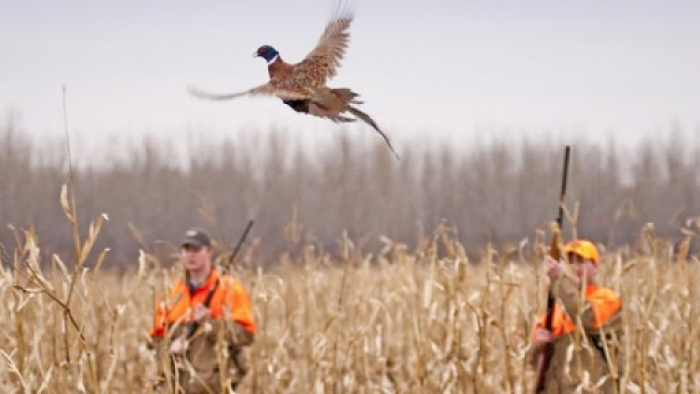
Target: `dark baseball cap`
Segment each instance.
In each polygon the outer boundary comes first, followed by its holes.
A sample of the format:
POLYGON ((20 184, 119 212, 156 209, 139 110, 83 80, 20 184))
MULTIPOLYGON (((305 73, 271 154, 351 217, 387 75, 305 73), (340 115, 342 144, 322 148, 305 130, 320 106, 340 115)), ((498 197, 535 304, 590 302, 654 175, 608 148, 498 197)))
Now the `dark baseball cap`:
POLYGON ((193 245, 199 247, 211 247, 211 241, 209 237, 203 230, 198 228, 194 228, 186 231, 185 236, 181 243, 181 246, 193 245))

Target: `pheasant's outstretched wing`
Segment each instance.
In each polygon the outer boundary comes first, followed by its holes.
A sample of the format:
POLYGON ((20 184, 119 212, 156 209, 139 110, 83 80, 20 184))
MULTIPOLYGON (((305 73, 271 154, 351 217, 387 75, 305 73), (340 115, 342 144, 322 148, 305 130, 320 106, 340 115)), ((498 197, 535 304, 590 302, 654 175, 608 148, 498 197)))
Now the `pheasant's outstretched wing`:
POLYGON ((307 78, 313 81, 315 86, 324 85, 327 80, 335 76, 348 46, 349 38, 349 28, 354 17, 354 13, 350 6, 345 1, 341 0, 337 3, 334 14, 325 29, 315 48, 308 54, 304 60, 295 65, 296 72, 306 74, 307 78))
POLYGON ((207 92, 200 89, 189 86, 187 91, 192 95, 201 99, 216 100, 230 100, 245 96, 252 96, 261 95, 276 96, 284 100, 299 100, 308 99, 313 93, 309 90, 297 90, 287 89, 272 85, 271 83, 267 83, 245 91, 235 93, 221 94, 207 92))

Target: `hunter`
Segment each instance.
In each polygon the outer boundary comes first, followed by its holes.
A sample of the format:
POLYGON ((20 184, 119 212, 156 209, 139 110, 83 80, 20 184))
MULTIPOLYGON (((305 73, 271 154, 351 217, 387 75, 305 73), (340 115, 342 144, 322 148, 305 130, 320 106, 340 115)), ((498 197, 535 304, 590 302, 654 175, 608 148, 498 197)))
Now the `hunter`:
POLYGON ((237 388, 247 371, 247 362, 244 348, 254 341, 255 327, 249 296, 240 282, 217 269, 212 259, 213 250, 210 238, 201 228, 187 231, 181 245, 181 259, 184 266, 184 276, 173 284, 164 300, 157 302, 153 327, 150 332, 157 355, 159 378, 158 387, 168 384, 177 393, 195 394, 202 393, 224 393, 237 388))
POLYGON ((545 377, 545 393, 573 393, 581 389, 585 392, 612 393, 618 392, 619 378, 622 374, 619 354, 621 330, 622 306, 620 297, 612 290, 599 285, 596 279, 600 262, 600 258, 597 248, 591 241, 580 239, 568 243, 564 248, 565 259, 558 261, 549 256, 544 258, 553 291, 557 301, 554 306, 551 332, 545 328, 546 313, 538 319, 533 331, 535 354, 532 361, 541 360, 540 354, 545 345, 551 343, 553 353, 545 377))

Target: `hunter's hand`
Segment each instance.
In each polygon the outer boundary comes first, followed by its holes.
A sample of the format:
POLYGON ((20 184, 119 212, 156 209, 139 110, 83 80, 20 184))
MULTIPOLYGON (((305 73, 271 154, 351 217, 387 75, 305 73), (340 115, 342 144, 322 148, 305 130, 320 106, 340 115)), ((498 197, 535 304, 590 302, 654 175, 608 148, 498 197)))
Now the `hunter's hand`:
POLYGON ((543 328, 538 328, 535 334, 534 342, 537 347, 541 347, 547 344, 552 342, 554 339, 554 337, 550 331, 543 328))
POLYGON ((185 339, 181 337, 176 339, 171 343, 171 345, 169 351, 170 354, 176 356, 183 355, 186 351, 187 347, 187 343, 185 339))
POLYGON ((555 280, 562 274, 563 268, 563 263, 554 259, 550 256, 546 256, 545 260, 546 268, 546 272, 548 276, 551 280, 555 280))
POLYGON ((204 306, 200 304, 194 309, 194 314, 193 316, 194 320, 201 324, 205 322, 211 317, 211 313, 209 309, 204 306))

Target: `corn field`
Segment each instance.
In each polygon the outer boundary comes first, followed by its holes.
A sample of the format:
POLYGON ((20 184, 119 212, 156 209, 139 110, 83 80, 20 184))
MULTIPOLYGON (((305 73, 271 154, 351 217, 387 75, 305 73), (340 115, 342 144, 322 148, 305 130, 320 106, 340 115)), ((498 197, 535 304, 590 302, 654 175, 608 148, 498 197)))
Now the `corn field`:
MULTIPOLYGON (((532 239, 499 249, 487 244, 470 255, 458 239, 457 228, 445 222, 412 246, 381 237, 381 248, 367 252, 345 233, 340 234, 333 254, 306 243, 280 256, 270 269, 256 262, 255 248, 265 247, 256 239, 248 245, 233 270, 250 291, 258 326, 255 344, 250 349, 251 369, 239 392, 260 393, 531 393, 535 374, 527 359, 533 318, 543 311, 546 283, 540 263, 548 242, 545 224, 532 239)), ((154 300, 181 271, 173 256, 141 249, 137 268, 118 273, 102 267, 109 250, 94 248, 108 216, 92 217, 88 229, 80 230, 72 188, 63 186, 59 202, 68 224, 74 252, 72 262, 41 252, 41 236, 30 229, 14 229, 16 247, 4 253, 0 278, 3 301, 0 346, 0 390, 4 393, 122 393, 149 392, 155 377, 155 359, 147 333, 152 321, 154 300)), ((652 226, 641 227, 636 246, 605 251, 599 281, 622 294, 625 324, 624 347, 626 388, 633 393, 700 393, 700 313, 696 281, 700 279, 699 256, 687 252, 700 227, 700 219, 696 219, 678 248, 655 234, 652 226)), ((575 234, 577 215, 569 212, 568 217, 575 234)), ((216 244, 224 257, 225 241, 216 244)))
MULTIPOLYGON (((312 159, 285 149, 285 139, 275 135, 269 142, 271 157, 261 165, 252 152, 230 143, 200 147, 184 166, 170 161, 167 146, 145 142, 124 162, 105 162, 102 168, 75 166, 68 175, 63 154, 38 152, 11 121, 0 132, 0 260, 0 314, 0 393, 152 393, 157 361, 148 336, 155 301, 182 272, 176 244, 187 227, 199 225, 211 230, 220 261, 227 256, 231 239, 249 214, 258 223, 232 270, 250 292, 257 324, 256 342, 249 350, 251 369, 238 392, 249 393, 530 393, 536 377, 527 356, 532 348, 531 329, 536 316, 544 311, 547 282, 540 264, 549 244, 549 223, 556 209, 561 156, 558 144, 499 142, 458 155, 448 150, 431 153, 404 152, 401 162, 392 162, 381 144, 370 150, 356 149, 344 136, 334 152, 312 159)), ((564 235, 568 240, 579 235, 599 242, 603 253, 599 282, 622 295, 624 325, 622 378, 628 393, 700 393, 700 301, 695 283, 700 278, 698 236, 700 232, 700 147, 673 134, 664 144, 652 140, 627 156, 586 143, 574 145, 564 235)), ((583 379, 582 393, 596 384, 583 379)))

